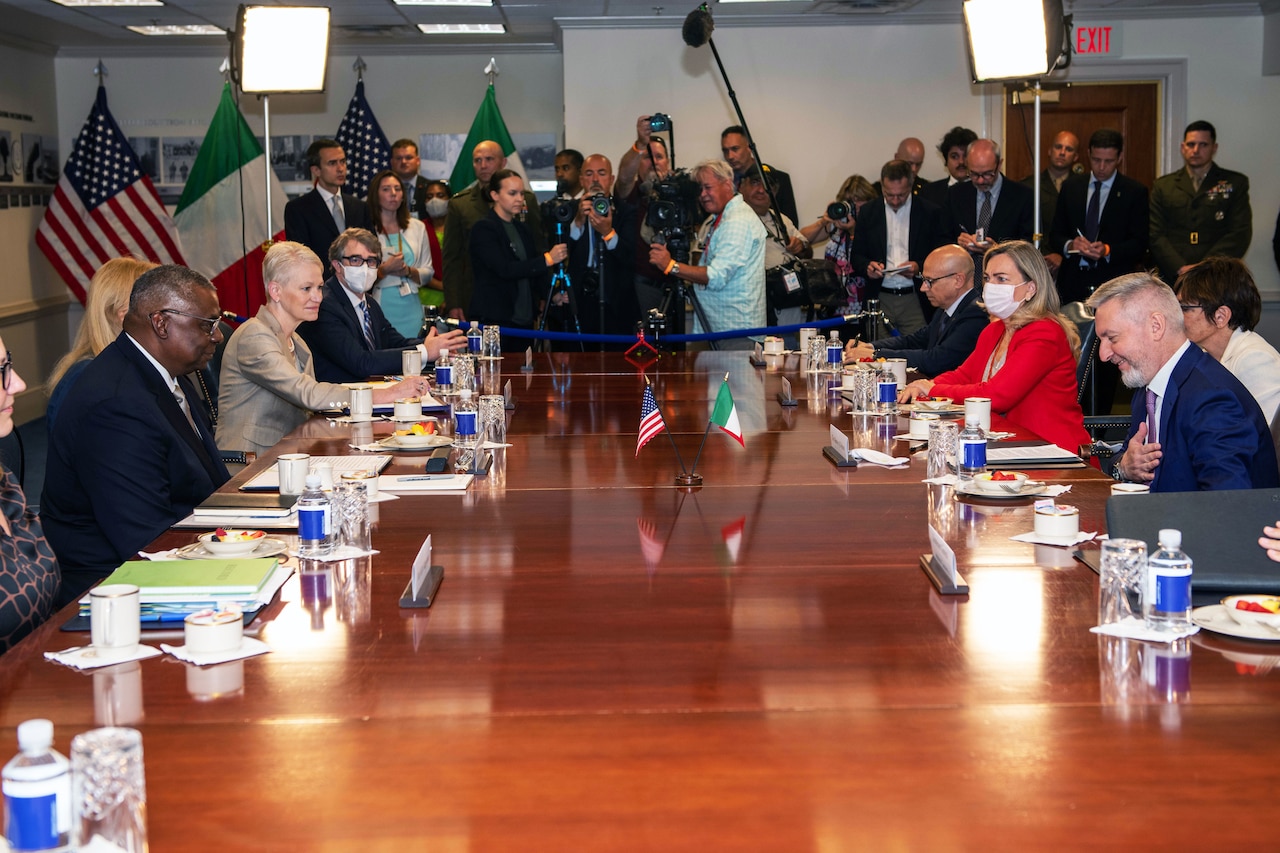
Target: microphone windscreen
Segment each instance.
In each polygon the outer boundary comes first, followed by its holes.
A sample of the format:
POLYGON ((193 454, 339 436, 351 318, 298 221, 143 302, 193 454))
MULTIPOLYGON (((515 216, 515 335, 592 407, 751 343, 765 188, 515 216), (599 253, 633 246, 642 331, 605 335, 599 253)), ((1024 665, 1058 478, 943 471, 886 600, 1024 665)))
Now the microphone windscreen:
POLYGON ((682 28, 683 39, 687 45, 695 48, 704 45, 709 39, 714 28, 714 22, 709 12, 702 8, 698 8, 691 12, 686 18, 682 28))

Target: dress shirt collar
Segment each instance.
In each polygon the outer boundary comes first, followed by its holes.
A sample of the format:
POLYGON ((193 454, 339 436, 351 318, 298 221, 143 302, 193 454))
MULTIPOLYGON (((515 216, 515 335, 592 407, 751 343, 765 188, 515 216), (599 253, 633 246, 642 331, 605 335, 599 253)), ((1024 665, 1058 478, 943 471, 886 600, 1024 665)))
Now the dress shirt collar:
POLYGON ((147 351, 139 342, 126 332, 126 336, 131 343, 139 350, 158 372, 168 388, 173 389, 177 386, 177 379, 147 351))
POLYGON ((1178 349, 1164 364, 1151 379, 1146 387, 1155 392, 1162 403, 1174 368, 1190 345, 1190 341, 1186 340, 1178 349))
POLYGON ((955 314, 976 289, 972 287, 954 301, 949 307, 944 310, 949 318, 954 318, 955 314))
POLYGON ((362 304, 368 297, 367 293, 361 296, 354 294, 342 281, 338 279, 335 272, 334 281, 335 286, 348 298, 356 311, 358 319, 362 319, 362 304))
MULTIPOLYGON (((325 204, 326 208, 332 209, 333 198, 334 198, 336 194, 329 191, 319 184, 317 182, 316 188, 325 204)), ((345 203, 344 205, 344 213, 345 211, 345 203)))

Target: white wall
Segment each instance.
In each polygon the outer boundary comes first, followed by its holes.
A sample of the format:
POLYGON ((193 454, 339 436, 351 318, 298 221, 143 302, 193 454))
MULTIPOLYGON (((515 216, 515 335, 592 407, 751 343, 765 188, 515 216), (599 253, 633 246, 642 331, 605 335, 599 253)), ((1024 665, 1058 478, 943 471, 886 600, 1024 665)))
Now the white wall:
MULTIPOLYGON (((874 179, 902 136, 917 135, 932 148, 948 128, 960 123, 982 134, 999 133, 1003 121, 984 87, 970 85, 960 24, 904 26, 856 25, 816 28, 717 28, 714 39, 764 160, 791 173, 802 219, 817 215, 846 175, 857 172, 874 179)), ((585 152, 599 150, 617 158, 631 141, 636 116, 658 110, 671 114, 676 124, 677 157, 683 166, 718 153, 719 130, 737 121, 709 48, 688 49, 675 28, 621 30, 577 29, 564 32, 565 117, 569 143, 585 152)), ((1276 139, 1280 137, 1280 77, 1262 75, 1263 19, 1244 17, 1125 21, 1121 63, 1168 59, 1187 63, 1186 117, 1210 119, 1218 128, 1221 164, 1250 174, 1255 238, 1247 259, 1266 297, 1280 298, 1280 276, 1270 250, 1280 199, 1280 178, 1274 169, 1276 139)), ((932 149, 923 172, 929 179, 944 175, 932 149)), ((1175 150, 1169 163, 1181 165, 1175 150)))

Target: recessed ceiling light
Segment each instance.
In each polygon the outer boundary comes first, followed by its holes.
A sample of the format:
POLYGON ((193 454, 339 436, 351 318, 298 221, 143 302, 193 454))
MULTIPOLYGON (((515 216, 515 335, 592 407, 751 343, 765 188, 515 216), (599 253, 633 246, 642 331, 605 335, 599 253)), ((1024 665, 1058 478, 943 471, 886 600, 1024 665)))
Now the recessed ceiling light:
POLYGON ((139 26, 128 26, 127 29, 136 33, 147 36, 200 36, 211 35, 226 36, 226 30, 212 25, 143 25, 139 26))
POLYGON ((427 6, 459 6, 482 7, 491 7, 493 4, 492 0, 393 0, 398 5, 427 6))
POLYGON ((160 6, 165 5, 159 0, 51 0, 54 2, 67 7, 126 7, 149 6, 160 6))
POLYGON ((420 31, 426 34, 502 34, 506 32, 505 25, 499 24, 418 24, 420 31))

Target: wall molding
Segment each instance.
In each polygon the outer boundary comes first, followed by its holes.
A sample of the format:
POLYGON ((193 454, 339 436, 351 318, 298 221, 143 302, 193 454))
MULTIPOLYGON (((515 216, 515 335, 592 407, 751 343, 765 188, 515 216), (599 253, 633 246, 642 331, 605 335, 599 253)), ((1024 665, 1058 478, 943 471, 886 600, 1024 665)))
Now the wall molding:
POLYGON ((34 300, 4 304, 0 304, 0 327, 8 327, 42 318, 66 313, 71 304, 80 305, 68 293, 34 300))

